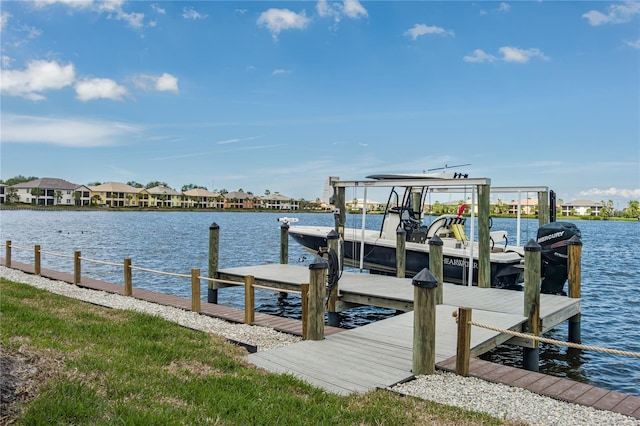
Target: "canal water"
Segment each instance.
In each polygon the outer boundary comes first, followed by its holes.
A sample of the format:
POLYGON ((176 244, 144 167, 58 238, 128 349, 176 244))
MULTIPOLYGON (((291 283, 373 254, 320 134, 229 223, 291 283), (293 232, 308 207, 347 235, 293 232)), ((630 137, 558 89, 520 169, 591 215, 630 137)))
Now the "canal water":
MULTIPOLYGON (((174 273, 189 274, 192 268, 201 268, 203 276, 207 274, 209 227, 215 223, 220 227, 219 263, 222 268, 280 262, 280 213, 59 211, 1 210, 0 215, 0 241, 11 240, 13 246, 29 250, 12 250, 12 259, 26 263, 33 263, 33 245, 40 244, 41 250, 71 256, 76 249, 81 251, 82 257, 121 264, 124 258, 131 258, 134 266, 174 273)), ((640 245, 640 223, 611 221, 575 221, 582 234, 582 340, 584 344, 640 353, 640 264, 636 250, 640 245)), ((541 372, 640 396, 640 359, 542 344, 540 354, 541 372)), ((190 298, 190 280, 133 270, 133 286, 190 298)), ((280 300, 274 292, 260 290, 256 292, 256 307, 259 312, 300 318, 300 300, 295 295, 280 300)), ((394 311, 365 307, 342 313, 341 326, 351 328, 394 315, 394 311)), ((90 277, 121 284, 123 280, 122 268, 83 261, 82 274, 90 277)), ((503 344, 482 358, 509 365, 521 366, 521 349, 503 344)), ((239 287, 219 290, 219 303, 243 309, 244 298, 243 289, 239 287)), ((42 267, 69 272, 73 270, 72 258, 42 254, 42 267)), ((333 225, 332 214, 287 214, 300 220, 297 225, 333 225)), ((308 265, 313 257, 294 242, 289 243, 289 264, 308 265)), ((523 245, 536 237, 538 222, 530 219, 521 221, 520 238, 523 245)), ((516 243, 516 220, 495 218, 492 230, 503 229, 508 231, 510 243, 516 243)), ((567 326, 565 322, 544 336, 567 341, 567 326)), ((368 215, 367 228, 379 229, 382 215, 368 215)), ((361 227, 361 215, 349 215, 347 227, 361 227)), ((207 284, 203 282, 201 293, 206 300, 207 284)))

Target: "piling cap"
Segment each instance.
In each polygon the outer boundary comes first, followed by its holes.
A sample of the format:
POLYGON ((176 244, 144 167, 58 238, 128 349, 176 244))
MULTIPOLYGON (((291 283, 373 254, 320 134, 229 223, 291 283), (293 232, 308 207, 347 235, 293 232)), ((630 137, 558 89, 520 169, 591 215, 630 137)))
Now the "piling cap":
POLYGON ((335 229, 333 229, 327 234, 326 239, 329 240, 339 239, 341 237, 335 229))
POLYGON ((406 234, 406 231, 402 228, 400 228, 396 230, 396 234, 398 235, 402 235, 406 234))
POLYGON ((329 266, 327 261, 321 256, 317 254, 309 266, 310 271, 311 270, 322 269, 328 269, 329 266))
POLYGON ((429 239, 428 243, 429 245, 438 246, 443 246, 443 242, 442 239, 437 235, 435 235, 429 239))
POLYGON ((412 285, 422 288, 432 289, 437 287, 439 281, 435 277, 427 268, 423 268, 417 275, 415 275, 412 281, 412 285))
POLYGON ((281 224, 280 228, 283 229, 289 229, 289 224, 286 222, 285 222, 281 224))
POLYGON ((576 235, 573 235, 567 242, 568 245, 582 245, 582 241, 581 238, 576 235))
POLYGON ((217 225, 214 221, 210 226, 209 230, 214 230, 219 229, 219 225, 217 225))
POLYGON ((533 252, 540 252, 542 248, 541 249, 541 245, 537 243, 534 239, 532 239, 524 246, 524 250, 526 251, 533 252))

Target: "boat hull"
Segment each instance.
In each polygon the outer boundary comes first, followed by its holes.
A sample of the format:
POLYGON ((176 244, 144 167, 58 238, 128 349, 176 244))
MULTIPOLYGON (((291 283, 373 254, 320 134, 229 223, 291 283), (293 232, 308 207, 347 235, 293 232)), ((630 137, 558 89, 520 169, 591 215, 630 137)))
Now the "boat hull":
MULTIPOLYGON (((390 242, 382 243, 378 239, 376 243, 365 241, 363 251, 361 241, 347 239, 344 241, 343 248, 344 265, 368 270, 372 273, 391 275, 396 275, 396 255, 395 244, 390 242), (364 253, 364 259, 360 261, 361 253, 364 253)), ((515 288, 519 290, 524 273, 517 255, 512 262, 490 262, 491 278, 491 286, 499 288, 515 288)), ((451 254, 451 249, 443 254, 443 278, 446 282, 468 285, 469 263, 468 252, 459 249, 459 254, 451 254)), ((423 269, 429 267, 429 244, 407 244, 406 253, 405 275, 411 278, 423 269)), ((292 228, 289 233, 293 239, 311 252, 317 252, 319 247, 327 247, 327 239, 320 233, 300 232, 292 228)), ((474 258, 472 286, 478 284, 478 261, 474 258)))

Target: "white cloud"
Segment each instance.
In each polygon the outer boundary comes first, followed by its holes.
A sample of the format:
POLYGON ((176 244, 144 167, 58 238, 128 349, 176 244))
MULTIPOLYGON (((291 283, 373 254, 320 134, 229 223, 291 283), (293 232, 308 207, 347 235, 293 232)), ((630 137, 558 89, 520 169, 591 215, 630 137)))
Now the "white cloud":
POLYGON ((304 11, 298 14, 287 9, 279 9, 271 8, 261 14, 257 21, 258 26, 266 27, 271 33, 274 39, 277 39, 281 31, 291 29, 304 29, 310 21, 306 16, 304 11))
POLYGON ((184 19, 197 20, 205 19, 208 15, 204 14, 202 14, 194 9, 193 7, 188 7, 183 8, 183 13, 182 15, 184 19))
POLYGON ((290 70, 282 69, 275 69, 272 73, 272 75, 279 75, 290 74, 291 72, 290 70))
POLYGON ((504 46, 499 49, 499 52, 503 55, 502 60, 506 62, 511 62, 524 63, 528 62, 531 58, 537 57, 544 60, 550 59, 544 55, 543 52, 536 48, 522 49, 514 47, 504 46))
POLYGON ((7 24, 11 16, 12 15, 7 12, 3 11, 0 14, 0 31, 3 31, 7 24))
POLYGON ((638 39, 634 41, 625 41, 624 44, 629 47, 636 49, 640 49, 640 39, 638 39))
POLYGON ((143 27, 144 14, 136 12, 128 13, 124 11, 122 7, 125 1, 121 0, 105 0, 101 1, 85 0, 36 0, 35 3, 37 7, 44 7, 56 4, 61 4, 73 9, 87 9, 99 13, 105 13, 117 20, 125 21, 131 28, 138 29, 143 27))
POLYGON ((475 49, 471 55, 466 56, 462 59, 467 62, 479 63, 490 62, 494 62, 497 58, 494 56, 487 53, 480 49, 475 49))
POLYGON ((76 98, 82 101, 86 101, 100 99, 122 100, 122 98, 128 94, 127 89, 123 86, 118 85, 116 82, 110 79, 98 78, 80 80, 75 86, 76 94, 76 98))
POLYGON ((4 68, 10 68, 13 61, 14 60, 10 57, 6 55, 2 55, 1 58, 1 67, 4 68))
POLYGON ((368 17, 368 13, 367 11, 358 0, 345 0, 342 2, 329 2, 326 0, 319 0, 316 5, 316 10, 319 16, 324 18, 329 17, 333 17, 336 24, 340 22, 343 17, 346 17, 352 19, 359 19, 362 17, 368 17))
POLYGON ((606 24, 616 24, 625 23, 631 21, 635 15, 640 14, 640 2, 634 1, 628 1, 623 3, 611 5, 608 8, 606 14, 595 10, 591 10, 583 14, 582 18, 587 19, 590 25, 595 26, 606 24))
POLYGON ((166 10, 162 8, 156 3, 152 4, 150 6, 152 10, 159 14, 166 14, 166 10))
POLYGON ((404 35, 412 37, 413 40, 416 40, 417 38, 426 34, 433 34, 437 35, 450 36, 454 37, 455 33, 452 31, 443 29, 443 28, 435 26, 428 26, 424 24, 415 24, 414 27, 406 31, 405 31, 404 35))
POLYGON ((179 93, 178 82, 178 78, 166 72, 159 76, 155 76, 143 74, 134 77, 133 82, 137 87, 148 91, 152 90, 179 93))
POLYGON ((62 4, 68 7, 78 9, 88 8, 94 5, 93 0, 35 0, 34 4, 35 3, 37 7, 44 7, 55 4, 62 4))
POLYGON ((501 12, 507 12, 509 11, 511 7, 510 4, 509 4, 505 2, 501 2, 498 8, 498 11, 501 12))
POLYGON ((37 60, 32 60, 27 65, 26 70, 18 70, 4 69, 0 70, 0 88, 2 92, 14 96, 18 96, 35 101, 46 99, 41 93, 47 90, 58 90, 70 85, 75 81, 75 69, 73 64, 64 65, 55 61, 37 60))
POLYGON ((81 148, 116 145, 122 140, 130 141, 132 137, 142 131, 139 127, 119 122, 100 121, 71 118, 53 118, 7 114, 3 114, 0 129, 0 137, 4 143, 38 143, 81 148))
POLYGON ((343 9, 346 16, 353 19, 358 19, 361 17, 367 17, 368 15, 367 10, 362 6, 358 0, 344 0, 343 9))
POLYGON ((604 189, 594 188, 584 191, 580 192, 580 195, 587 196, 608 196, 625 198, 632 199, 636 199, 640 198, 640 188, 634 189, 626 189, 611 187, 612 188, 604 189))

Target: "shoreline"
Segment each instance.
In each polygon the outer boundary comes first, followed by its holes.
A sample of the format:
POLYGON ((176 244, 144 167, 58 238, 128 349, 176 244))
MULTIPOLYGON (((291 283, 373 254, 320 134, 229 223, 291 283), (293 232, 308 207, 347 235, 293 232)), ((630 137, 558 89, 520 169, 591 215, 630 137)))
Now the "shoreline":
MULTIPOLYGON (((414 380, 386 389, 404 395, 487 413, 500 418, 527 422, 532 425, 599 425, 603 424, 630 425, 640 426, 640 420, 624 415, 560 401, 522 389, 470 377, 463 377, 447 372, 438 371, 432 376, 419 376, 414 380)), ((301 338, 263 327, 231 323, 204 315, 105 292, 80 288, 61 281, 56 281, 0 266, 0 277, 33 286, 47 291, 90 303, 115 309, 127 309, 156 315, 185 327, 221 335, 231 340, 255 345, 259 351, 297 343, 301 338)))

